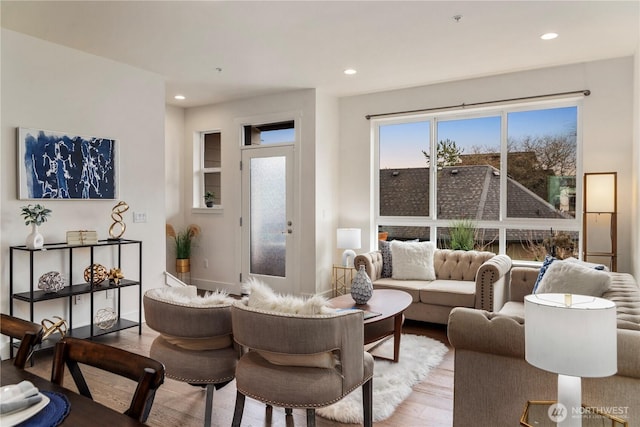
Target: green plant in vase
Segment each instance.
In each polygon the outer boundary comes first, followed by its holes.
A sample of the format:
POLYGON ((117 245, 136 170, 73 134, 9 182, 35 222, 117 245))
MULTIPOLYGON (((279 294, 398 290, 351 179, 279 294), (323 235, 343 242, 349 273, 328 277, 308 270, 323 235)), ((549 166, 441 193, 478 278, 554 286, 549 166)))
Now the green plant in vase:
POLYGON ((21 215, 25 221, 25 225, 32 225, 32 232, 27 237, 25 242, 28 249, 38 249, 43 247, 44 243, 43 237, 39 232, 38 228, 42 223, 46 222, 48 217, 51 215, 52 211, 39 204, 32 205, 31 204, 21 207, 21 215))
POLYGON ((215 193, 211 191, 207 191, 204 196, 206 206, 208 207, 212 207, 214 203, 215 199, 215 193))
POLYGON ((176 255, 176 273, 185 273, 190 271, 190 260, 192 244, 195 239, 200 235, 201 231, 200 226, 193 224, 191 224, 184 229, 177 232, 171 224, 166 224, 166 235, 174 239, 176 255))

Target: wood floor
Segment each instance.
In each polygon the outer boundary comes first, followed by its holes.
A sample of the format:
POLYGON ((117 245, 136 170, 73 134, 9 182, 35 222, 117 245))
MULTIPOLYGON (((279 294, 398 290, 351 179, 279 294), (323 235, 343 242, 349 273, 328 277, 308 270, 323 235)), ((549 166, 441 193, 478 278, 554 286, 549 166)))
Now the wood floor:
MULTIPOLYGON (((453 395, 453 350, 447 340, 445 326, 406 321, 402 332, 432 337, 446 344, 450 348, 439 367, 433 370, 425 380, 413 388, 413 393, 398 407, 393 415, 383 422, 375 423, 375 427, 452 427, 453 395)), ((171 427, 203 426, 205 390, 167 378, 157 393, 151 413, 147 422, 148 426, 171 427)), ((133 392, 134 382, 85 368, 85 375, 95 400, 122 413, 127 407, 133 392)), ((293 410, 293 417, 286 417, 283 408, 274 408, 270 416, 265 409, 265 405, 247 398, 244 412, 242 425, 247 427, 270 426, 306 426, 305 410, 293 410)), ((143 325, 142 335, 138 335, 137 328, 104 336, 99 341, 137 353, 148 355, 151 344, 157 333, 143 325)), ((234 382, 214 392, 212 426, 231 426, 236 391, 234 382)), ((36 353, 34 366, 26 369, 46 378, 50 377, 51 353, 45 351, 36 353)), ((335 422, 316 416, 317 427, 348 427, 354 425, 335 422)), ((65 387, 76 390, 72 380, 69 376, 65 381, 65 387)))

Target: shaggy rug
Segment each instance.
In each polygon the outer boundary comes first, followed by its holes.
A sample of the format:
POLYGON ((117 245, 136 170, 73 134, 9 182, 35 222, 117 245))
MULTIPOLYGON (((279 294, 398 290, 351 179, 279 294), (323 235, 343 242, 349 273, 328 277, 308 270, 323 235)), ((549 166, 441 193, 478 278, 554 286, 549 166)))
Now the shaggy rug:
MULTIPOLYGON (((436 340, 422 336, 403 334, 401 339, 399 363, 395 363, 375 358, 374 366, 373 389, 373 421, 377 422, 385 419, 392 415, 398 405, 412 393, 412 386, 422 381, 429 374, 430 370, 438 366, 448 350, 444 344, 436 340)), ((341 400, 332 405, 315 410, 317 415, 343 423, 363 423, 362 400, 362 389, 358 388, 341 400)), ((374 354, 393 355, 393 340, 389 339, 375 349, 374 354)))

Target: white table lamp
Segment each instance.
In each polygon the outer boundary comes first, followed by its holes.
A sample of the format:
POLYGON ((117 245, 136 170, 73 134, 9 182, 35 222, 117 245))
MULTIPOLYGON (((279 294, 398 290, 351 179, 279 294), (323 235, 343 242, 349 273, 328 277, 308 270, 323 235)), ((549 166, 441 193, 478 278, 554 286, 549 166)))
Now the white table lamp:
POLYGON ((337 247, 340 249, 345 249, 342 256, 342 265, 346 267, 353 266, 353 262, 356 255, 354 249, 359 249, 361 246, 361 230, 357 228, 339 228, 337 231, 337 247))
POLYGON ((528 363, 541 369, 558 374, 558 407, 553 413, 556 422, 563 427, 582 426, 581 377, 605 377, 615 374, 617 370, 617 352, 616 311, 614 302, 604 299, 590 296, 562 294, 535 294, 525 296, 525 357, 528 363))

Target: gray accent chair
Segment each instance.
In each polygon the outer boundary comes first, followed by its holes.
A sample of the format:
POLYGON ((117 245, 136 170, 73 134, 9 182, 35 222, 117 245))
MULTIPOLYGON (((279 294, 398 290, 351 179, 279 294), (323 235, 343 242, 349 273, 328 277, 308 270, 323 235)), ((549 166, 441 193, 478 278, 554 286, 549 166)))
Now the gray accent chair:
POLYGON ((211 426, 213 393, 215 389, 220 389, 234 379, 239 352, 234 345, 232 336, 230 304, 211 306, 190 305, 158 299, 152 290, 145 292, 143 300, 147 326, 161 334, 153 341, 149 356, 165 364, 167 378, 206 388, 205 418, 204 427, 211 426))
POLYGON ((310 315, 287 314, 250 308, 242 300, 233 305, 231 311, 235 341, 242 347, 244 352, 236 367, 237 398, 232 426, 240 427, 246 396, 267 404, 268 411, 272 406, 284 407, 288 416, 294 408, 306 408, 307 427, 315 427, 315 409, 335 403, 357 388, 362 387, 363 398, 364 426, 372 426, 372 393, 373 357, 364 350, 363 315, 362 311, 345 311, 328 314, 310 315))

